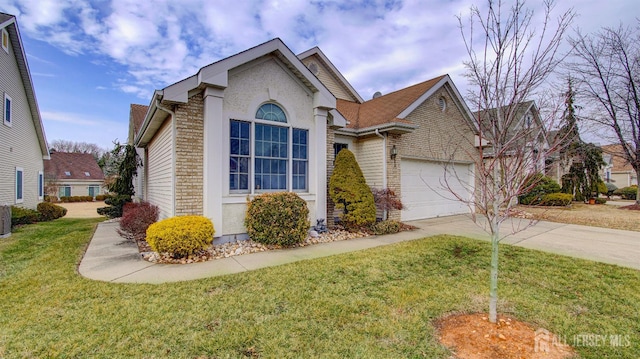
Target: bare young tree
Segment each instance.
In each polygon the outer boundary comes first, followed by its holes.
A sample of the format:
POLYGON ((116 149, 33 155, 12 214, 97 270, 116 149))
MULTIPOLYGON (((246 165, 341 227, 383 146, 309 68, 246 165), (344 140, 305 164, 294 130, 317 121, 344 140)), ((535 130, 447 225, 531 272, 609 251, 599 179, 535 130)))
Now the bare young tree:
POLYGON ((458 19, 462 36, 469 58, 464 64, 467 70, 466 75, 473 88, 466 96, 469 104, 478 109, 476 117, 480 150, 475 156, 476 196, 470 201, 480 216, 473 216, 475 222, 482 224, 491 237, 492 250, 490 276, 489 321, 497 322, 498 282, 498 245, 503 237, 500 226, 512 216, 512 208, 517 202, 517 197, 526 192, 533 186, 531 173, 542 170, 538 166, 555 146, 544 146, 545 126, 549 124, 543 119, 536 121, 523 120, 522 105, 539 96, 539 91, 562 60, 559 50, 563 38, 574 16, 573 10, 566 11, 556 18, 552 17, 553 1, 545 0, 542 7, 544 12, 542 16, 525 7, 524 1, 517 0, 510 8, 500 1, 489 0, 486 12, 473 5, 467 22, 460 17, 458 19), (541 19, 540 28, 536 29, 535 19, 541 19))
MULTIPOLYGON (((578 87, 577 93, 582 102, 591 104, 590 114, 582 117, 599 127, 610 131, 600 132, 602 138, 607 139, 606 132, 613 135, 607 138, 613 143, 620 144, 620 153, 615 153, 630 163, 636 173, 636 179, 640 174, 640 33, 640 19, 635 30, 621 25, 617 28, 604 28, 593 35, 585 35, 578 31, 575 37, 569 39, 573 47, 572 60, 567 66, 578 87)), ((640 188, 636 197, 636 204, 640 205, 640 188)))

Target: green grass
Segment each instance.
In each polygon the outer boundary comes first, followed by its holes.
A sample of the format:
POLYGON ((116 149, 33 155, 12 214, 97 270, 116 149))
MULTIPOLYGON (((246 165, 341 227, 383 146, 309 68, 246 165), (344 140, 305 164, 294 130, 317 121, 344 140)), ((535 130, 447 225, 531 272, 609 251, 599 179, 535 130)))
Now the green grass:
MULTIPOLYGON (((438 344, 433 321, 449 313, 487 311, 489 243, 458 237, 440 236, 358 252, 233 275, 194 281, 159 285, 114 284, 85 279, 77 274, 76 267, 98 220, 78 219, 62 219, 24 227, 0 243, 0 358, 44 357, 74 357, 119 358, 132 357, 231 358, 252 356, 264 358, 296 357, 361 358, 446 358, 450 353, 438 344)), ((630 346, 577 347, 583 358, 640 358, 640 271, 507 246, 501 249, 500 298, 499 311, 570 339, 576 334, 623 335, 630 339, 630 346)))

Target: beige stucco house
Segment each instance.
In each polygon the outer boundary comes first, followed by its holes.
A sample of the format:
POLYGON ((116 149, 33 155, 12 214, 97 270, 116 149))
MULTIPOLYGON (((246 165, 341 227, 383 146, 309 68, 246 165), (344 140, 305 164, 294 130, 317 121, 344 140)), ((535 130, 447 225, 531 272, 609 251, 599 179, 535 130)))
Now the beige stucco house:
POLYGON ((2 98, 2 124, 0 124, 0 205, 15 205, 34 209, 44 198, 44 184, 43 159, 48 159, 49 155, 47 143, 26 58, 15 16, 0 13, 0 29, 1 37, 0 62, 0 90, 2 98))
POLYGON ((279 39, 275 39, 202 68, 197 74, 155 92, 142 121, 137 114, 142 108, 132 106, 131 127, 133 142, 142 152, 143 165, 140 169, 136 196, 159 206, 162 217, 190 214, 201 214, 213 220, 217 236, 235 237, 246 232, 243 224, 247 199, 257 194, 270 191, 294 191, 309 204, 311 225, 318 218, 332 218, 333 208, 327 195, 327 186, 336 152, 346 147, 353 151, 370 186, 393 189, 406 204, 406 210, 389 213, 390 218, 406 220, 469 212, 445 188, 445 181, 462 196, 469 198, 473 195, 473 165, 470 157, 475 150, 474 143, 475 134, 470 113, 450 78, 446 75, 367 101, 362 98, 319 49, 315 48, 297 56, 279 39))
POLYGON ((619 188, 627 187, 633 185, 638 185, 638 180, 637 175, 631 164, 627 161, 625 159, 623 155, 623 147, 619 144, 612 144, 601 146, 603 153, 603 158, 607 164, 603 167, 601 175, 603 179, 606 183, 612 183, 619 188))

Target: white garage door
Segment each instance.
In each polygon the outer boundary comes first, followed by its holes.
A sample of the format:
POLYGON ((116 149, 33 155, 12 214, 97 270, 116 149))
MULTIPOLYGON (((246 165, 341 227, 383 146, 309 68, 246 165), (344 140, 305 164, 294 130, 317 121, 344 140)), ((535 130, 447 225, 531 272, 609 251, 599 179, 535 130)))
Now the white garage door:
POLYGON ((403 159, 401 163, 401 194, 402 201, 406 208, 402 210, 401 217, 403 221, 466 213, 470 210, 466 204, 461 202, 446 188, 447 184, 455 193, 470 199, 470 191, 469 184, 472 180, 470 165, 462 164, 448 164, 445 177, 445 163, 438 162, 403 159))

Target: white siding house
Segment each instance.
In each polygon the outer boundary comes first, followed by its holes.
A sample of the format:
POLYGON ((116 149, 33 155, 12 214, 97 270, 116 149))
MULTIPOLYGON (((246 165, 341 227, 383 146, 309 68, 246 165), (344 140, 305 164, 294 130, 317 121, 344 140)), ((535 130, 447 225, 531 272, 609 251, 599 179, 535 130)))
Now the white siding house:
POLYGON ((0 13, 0 27, 2 48, 0 52, 0 88, 2 103, 1 108, 3 121, 0 125, 0 205, 15 205, 34 209, 44 198, 44 182, 43 159, 49 159, 49 154, 44 131, 26 58, 15 17, 11 15, 0 13))

